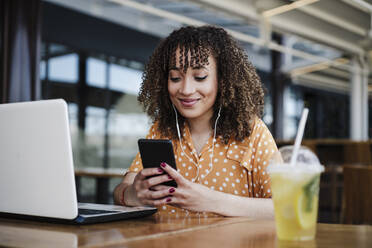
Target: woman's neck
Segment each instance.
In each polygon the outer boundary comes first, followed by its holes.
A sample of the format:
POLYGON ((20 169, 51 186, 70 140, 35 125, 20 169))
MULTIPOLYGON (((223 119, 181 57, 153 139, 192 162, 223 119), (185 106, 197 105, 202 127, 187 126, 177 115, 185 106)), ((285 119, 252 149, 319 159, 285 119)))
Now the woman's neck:
POLYGON ((201 135, 202 136, 208 134, 208 135, 211 133, 212 129, 210 124, 210 120, 213 114, 212 112, 211 115, 205 115, 201 117, 198 118, 188 119, 187 120, 188 123, 190 128, 190 132, 192 136, 197 136, 201 135))
POLYGON ((188 119, 187 121, 189 125, 190 129, 191 138, 193 142, 195 148, 197 152, 197 154, 200 154, 205 144, 208 140, 213 131, 210 124, 210 119, 212 115, 214 113, 211 113, 211 115, 205 115, 201 117, 193 119, 188 119))

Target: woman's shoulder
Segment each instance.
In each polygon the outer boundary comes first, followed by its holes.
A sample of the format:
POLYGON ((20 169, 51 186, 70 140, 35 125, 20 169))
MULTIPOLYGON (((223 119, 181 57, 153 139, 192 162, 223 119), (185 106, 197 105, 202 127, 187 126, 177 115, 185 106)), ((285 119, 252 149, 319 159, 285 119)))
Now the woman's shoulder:
POLYGON ((151 125, 149 129, 149 131, 147 137, 147 138, 156 139, 169 139, 169 137, 165 137, 160 130, 159 125, 159 121, 154 121, 151 125))
POLYGON ((240 142, 239 141, 240 145, 247 146, 252 146, 252 144, 255 140, 263 138, 268 138, 272 137, 272 136, 268 128, 264 122, 257 116, 253 118, 251 122, 251 134, 240 142))
POLYGON ((154 121, 151 125, 150 127, 146 138, 156 139, 157 138, 160 136, 160 132, 158 128, 159 124, 157 121, 154 121))
POLYGON ((252 132, 255 131, 259 131, 268 130, 268 128, 261 118, 260 118, 256 116, 253 121, 253 125, 252 132))

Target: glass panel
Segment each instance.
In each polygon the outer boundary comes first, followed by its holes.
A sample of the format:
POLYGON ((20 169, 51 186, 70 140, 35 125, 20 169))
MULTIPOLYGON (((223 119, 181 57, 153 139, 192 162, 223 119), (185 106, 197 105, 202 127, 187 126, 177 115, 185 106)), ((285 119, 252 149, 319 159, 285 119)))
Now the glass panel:
POLYGON ((284 113, 283 138, 286 139, 294 139, 296 135, 297 131, 297 127, 299 123, 299 120, 301 116, 302 110, 304 106, 304 103, 302 99, 298 94, 298 93, 294 88, 290 87, 286 87, 284 91, 284 113))
POLYGON ((142 76, 142 71, 122 66, 114 64, 113 64, 109 66, 110 80, 110 89, 119 91, 131 94, 137 95, 139 91, 142 80, 141 78, 142 76))
MULTIPOLYGON (((270 73, 271 69, 271 51, 266 48, 255 45, 245 43, 244 45, 243 43, 243 47, 248 55, 248 59, 256 68, 262 72, 270 73)), ((263 83, 265 83, 264 80, 263 83)))
POLYGON ((150 125, 148 117, 142 113, 119 113, 115 112, 110 115, 109 135, 110 133, 110 167, 123 168, 128 168, 133 160, 138 151, 137 140, 145 137, 149 129, 150 125))
POLYGON ((105 88, 106 84, 106 63, 105 61, 94 58, 88 58, 87 61, 87 83, 88 85, 102 88, 105 88))
POLYGON ((70 130, 71 136, 77 136, 78 132, 78 108, 77 104, 73 103, 68 103, 68 107, 69 119, 70 130))
POLYGON ((87 110, 86 120, 85 139, 85 145, 86 145, 85 149, 86 153, 85 153, 87 161, 87 166, 92 167, 103 167, 104 142, 105 126, 105 116, 106 110, 101 108, 92 107, 88 107, 87 110))
POLYGON ((61 81, 68 83, 76 83, 78 80, 78 55, 76 54, 70 54, 66 55, 50 58, 49 63, 49 78, 50 80, 61 81))
MULTIPOLYGON (((270 74, 264 71, 258 69, 257 72, 260 78, 263 87, 265 92, 264 101, 264 109, 262 119, 265 123, 269 129, 271 131, 272 131, 273 117, 273 112, 271 94, 271 81, 270 74)), ((268 57, 268 64, 271 64, 271 57, 268 57)))
POLYGON ((74 103, 68 103, 69 121, 71 138, 71 142, 73 153, 74 163, 74 167, 80 167, 79 165, 81 164, 80 159, 80 151, 79 147, 81 144, 83 139, 80 137, 82 133, 79 129, 78 124, 78 105, 74 103))
POLYGON ((150 125, 149 119, 142 109, 137 100, 137 97, 142 80, 142 70, 138 69, 143 68, 142 64, 130 61, 125 61, 126 65, 135 66, 136 69, 130 68, 123 65, 111 64, 109 68, 110 78, 110 89, 127 93, 117 101, 116 105, 112 107, 109 119, 109 144, 110 150, 109 155, 110 167, 119 168, 128 168, 133 160, 138 151, 137 139, 145 137, 149 129, 150 125))
POLYGON ((110 145, 110 167, 125 168, 129 167, 138 150, 137 140, 146 136, 150 126, 150 121, 146 114, 142 112, 142 107, 138 104, 136 95, 125 94, 121 99, 119 99, 117 104, 110 113, 109 125, 110 145))
POLYGON ((105 124, 105 109, 93 107, 87 107, 86 112, 86 125, 85 132, 79 127, 77 133, 72 133, 73 139, 74 139, 75 167, 103 167, 104 140, 105 124))
POLYGON ((93 107, 88 107, 87 109, 86 124, 86 129, 85 131, 86 135, 94 137, 94 136, 99 135, 104 135, 105 117, 106 110, 101 108, 93 107))
POLYGON ((262 118, 265 123, 268 126, 269 130, 273 122, 273 111, 271 101, 271 97, 267 95, 265 96, 264 109, 264 113, 263 118, 262 118))
POLYGON ((40 62, 40 78, 41 80, 45 79, 46 75, 46 63, 44 60, 40 62))
POLYGON ((49 54, 52 55, 63 53, 68 53, 66 52, 70 51, 72 50, 67 47, 63 45, 59 44, 52 43, 51 45, 50 43, 49 50, 49 54))

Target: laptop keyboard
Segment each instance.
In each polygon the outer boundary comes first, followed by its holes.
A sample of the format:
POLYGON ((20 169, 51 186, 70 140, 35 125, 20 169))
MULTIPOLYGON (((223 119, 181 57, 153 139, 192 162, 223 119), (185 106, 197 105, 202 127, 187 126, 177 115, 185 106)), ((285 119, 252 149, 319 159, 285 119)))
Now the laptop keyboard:
POLYGON ((78 210, 78 214, 81 215, 92 215, 103 214, 112 213, 116 213, 117 211, 100 210, 90 209, 85 209, 79 208, 78 210))

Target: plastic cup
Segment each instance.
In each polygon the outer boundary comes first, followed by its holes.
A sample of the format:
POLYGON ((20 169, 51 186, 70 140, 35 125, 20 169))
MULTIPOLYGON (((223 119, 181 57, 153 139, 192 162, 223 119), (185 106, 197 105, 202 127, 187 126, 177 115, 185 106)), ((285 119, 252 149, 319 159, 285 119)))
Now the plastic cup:
POLYGON ((284 161, 281 161, 280 156, 276 155, 270 163, 268 169, 271 179, 271 187, 274 205, 276 229, 277 236, 279 240, 311 240, 315 238, 318 209, 318 203, 320 174, 324 171, 324 167, 320 165, 319 161, 315 154, 305 147, 300 147, 295 166, 290 165, 291 153, 294 147, 290 146, 286 146, 279 150, 284 161))

